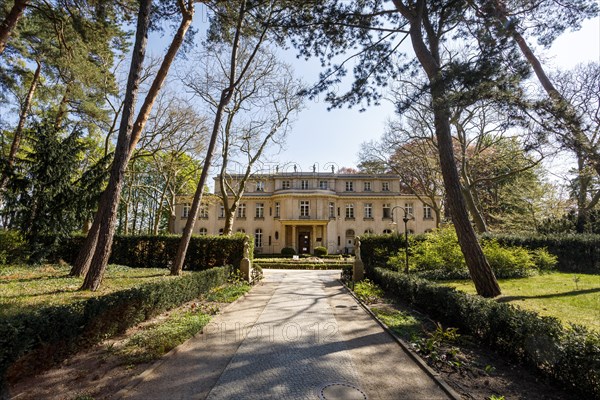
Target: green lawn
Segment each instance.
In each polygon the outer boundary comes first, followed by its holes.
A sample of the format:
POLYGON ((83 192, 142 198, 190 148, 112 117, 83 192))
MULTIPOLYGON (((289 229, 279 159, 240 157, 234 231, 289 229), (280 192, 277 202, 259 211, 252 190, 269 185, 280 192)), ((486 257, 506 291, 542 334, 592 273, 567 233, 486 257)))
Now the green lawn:
POLYGON ((131 268, 109 264, 101 288, 95 292, 86 291, 78 292, 84 278, 69 277, 70 266, 46 265, 36 267, 28 266, 0 266, 0 316, 12 314, 24 310, 42 305, 53 305, 66 304, 96 296, 104 295, 111 292, 136 286, 143 283, 152 282, 164 279, 171 279, 168 269, 149 269, 131 268))
MULTIPOLYGON (((575 323, 583 325, 600 332, 600 275, 579 274, 555 272, 527 278, 515 279, 499 279, 502 294, 497 300, 508 302, 526 309, 535 311, 542 315, 556 317, 565 323, 575 323)), ((444 284, 451 286, 468 293, 476 293, 472 281, 453 281, 444 284)))

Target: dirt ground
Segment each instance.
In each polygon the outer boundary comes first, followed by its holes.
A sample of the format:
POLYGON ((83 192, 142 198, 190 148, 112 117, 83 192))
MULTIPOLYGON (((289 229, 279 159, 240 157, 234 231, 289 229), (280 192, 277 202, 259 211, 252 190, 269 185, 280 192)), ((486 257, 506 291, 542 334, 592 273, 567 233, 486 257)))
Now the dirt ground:
MULTIPOLYGON (((476 343, 468 335, 461 335, 459 339, 451 344, 441 345, 439 351, 440 356, 435 362, 431 357, 422 356, 433 369, 464 399, 476 399, 487 400, 491 398, 511 400, 581 400, 581 396, 572 393, 564 388, 555 386, 533 370, 515 363, 506 357, 476 343), (443 360, 448 354, 447 359, 452 359, 460 362, 460 366, 455 366, 443 360)), ((435 324, 424 315, 402 304, 385 302, 379 302, 371 305, 381 309, 402 311, 414 315, 420 320, 425 320, 426 330, 434 330, 435 324)))

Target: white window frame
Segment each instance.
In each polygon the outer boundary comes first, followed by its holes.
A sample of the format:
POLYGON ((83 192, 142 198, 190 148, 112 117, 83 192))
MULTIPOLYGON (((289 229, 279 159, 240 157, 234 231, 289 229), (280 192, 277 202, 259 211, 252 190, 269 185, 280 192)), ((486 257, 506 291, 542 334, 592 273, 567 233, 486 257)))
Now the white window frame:
POLYGON ((300 217, 303 218, 308 218, 310 215, 310 201, 306 200, 301 200, 300 203, 300 217))
POLYGON ((207 235, 208 233, 208 232, 207 228, 203 227, 199 228, 199 235, 207 235))
POLYGON ((345 209, 345 213, 346 219, 353 219, 355 218, 354 209, 354 204, 352 203, 347 203, 345 209))
POLYGON ((280 214, 281 208, 280 202, 276 202, 275 205, 275 213, 274 217, 276 218, 280 218, 280 214))
POLYGON ((327 190, 328 188, 328 181, 319 181, 319 188, 322 190, 327 190))
POLYGON ((406 203, 405 204, 405 210, 408 215, 414 216, 414 203, 412 202, 408 202, 406 203))
POLYGON ((336 217, 335 204, 334 202, 329 202, 329 218, 334 218, 336 217))
POLYGON ((200 207, 199 218, 203 218, 206 219, 209 217, 208 210, 209 209, 208 204, 204 203, 201 203, 200 207))
POLYGON ((372 186, 370 181, 367 181, 363 183, 363 190, 368 192, 372 191, 372 186))
POLYGON ((256 191, 259 192, 264 192, 265 185, 263 181, 257 181, 256 184, 256 191))
POLYGON ((364 203, 364 218, 372 219, 373 217, 373 204, 371 203, 364 203))
POLYGON ((383 192, 387 192, 390 191, 389 184, 389 182, 382 182, 382 190, 383 192))
POLYGON ((354 191, 354 182, 352 181, 346 181, 345 184, 345 191, 350 192, 354 191))
POLYGON ((246 205, 245 203, 241 203, 238 205, 237 212, 237 218, 246 218, 246 205))
POLYGON ((219 218, 225 218, 225 210, 223 205, 221 203, 219 211, 219 218))
POLYGON ((261 228, 256 228, 255 230, 254 237, 255 241, 254 245, 259 248, 262 247, 262 242, 263 232, 261 228))
POLYGON ((309 188, 309 181, 307 180, 301 180, 301 190, 308 190, 309 188))
POLYGON ((184 203, 183 205, 182 214, 182 218, 187 218, 189 217, 189 213, 191 209, 191 204, 189 203, 184 203))
POLYGON ((290 181, 288 180, 283 180, 282 183, 281 187, 283 190, 290 189, 291 185, 290 181))
POLYGON ((264 203, 256 203, 255 210, 255 218, 264 218, 264 203))
POLYGON ((433 211, 432 207, 427 204, 424 204, 423 207, 423 219, 428 220, 434 219, 433 218, 433 211))

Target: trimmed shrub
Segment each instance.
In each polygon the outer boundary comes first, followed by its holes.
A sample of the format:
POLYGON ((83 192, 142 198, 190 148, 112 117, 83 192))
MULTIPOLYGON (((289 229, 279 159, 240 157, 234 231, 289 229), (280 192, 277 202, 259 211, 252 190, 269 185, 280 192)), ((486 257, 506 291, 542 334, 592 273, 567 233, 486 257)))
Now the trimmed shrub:
POLYGON ((0 319, 0 394, 4 379, 24 376, 49 367, 65 358, 69 355, 109 337, 122 333, 130 327, 164 311, 178 306, 197 297, 215 287, 225 283, 228 276, 228 268, 214 268, 209 270, 187 274, 180 277, 170 277, 161 282, 149 283, 125 290, 67 305, 42 307, 29 312, 0 319))
POLYGON ((296 255, 296 253, 294 249, 290 247, 284 247, 283 249, 282 247, 281 254, 283 256, 290 257, 294 255, 296 255))
POLYGON ((322 257, 327 255, 328 253, 327 248, 320 246, 314 248, 314 255, 318 257, 322 257))
POLYGON ((535 312, 523 310, 509 304, 468 294, 416 277, 380 268, 374 268, 372 278, 378 284, 388 293, 405 301, 447 324, 457 327, 463 331, 469 333, 484 343, 522 363, 533 366, 544 375, 588 398, 600 399, 600 333, 590 332, 583 327, 575 326, 570 329, 564 329, 557 319, 549 317, 541 317, 535 312))
MULTIPOLYGON (((109 263, 129 266, 133 268, 169 268, 175 257, 181 236, 172 235, 166 236, 126 236, 116 235, 114 239, 109 263)), ((195 271, 204 270, 219 266, 228 265, 238 266, 243 257, 244 241, 249 240, 250 259, 253 257, 253 239, 243 234, 236 234, 231 236, 193 236, 190 241, 184 264, 184 270, 195 271)), ((76 236, 64 242, 53 256, 54 259, 62 259, 70 264, 74 261, 85 238, 81 236, 76 236)))

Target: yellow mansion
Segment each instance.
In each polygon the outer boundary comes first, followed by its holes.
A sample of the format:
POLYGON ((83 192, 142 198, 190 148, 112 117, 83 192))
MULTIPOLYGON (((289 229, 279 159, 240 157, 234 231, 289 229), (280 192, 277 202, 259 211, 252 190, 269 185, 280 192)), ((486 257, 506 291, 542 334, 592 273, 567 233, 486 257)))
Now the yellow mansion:
MULTIPOLYGON (((248 183, 235 215, 233 230, 254 236, 256 252, 275 254, 285 247, 292 247, 299 253, 312 253, 317 246, 325 246, 330 254, 352 252, 355 236, 370 233, 381 234, 395 231, 404 232, 403 213, 405 207, 410 217, 408 228, 410 233, 423 233, 436 227, 435 214, 429 206, 423 204, 416 196, 402 193, 398 176, 389 174, 342 174, 315 172, 285 172, 281 173, 254 175, 248 183)), ((223 232, 225 214, 218 195, 209 195, 204 198, 194 229, 195 234, 218 234, 223 232)), ((171 233, 181 233, 186 223, 192 198, 181 196, 176 207, 176 217, 170 224, 171 233)), ((218 179, 214 193, 220 193, 218 179)))

